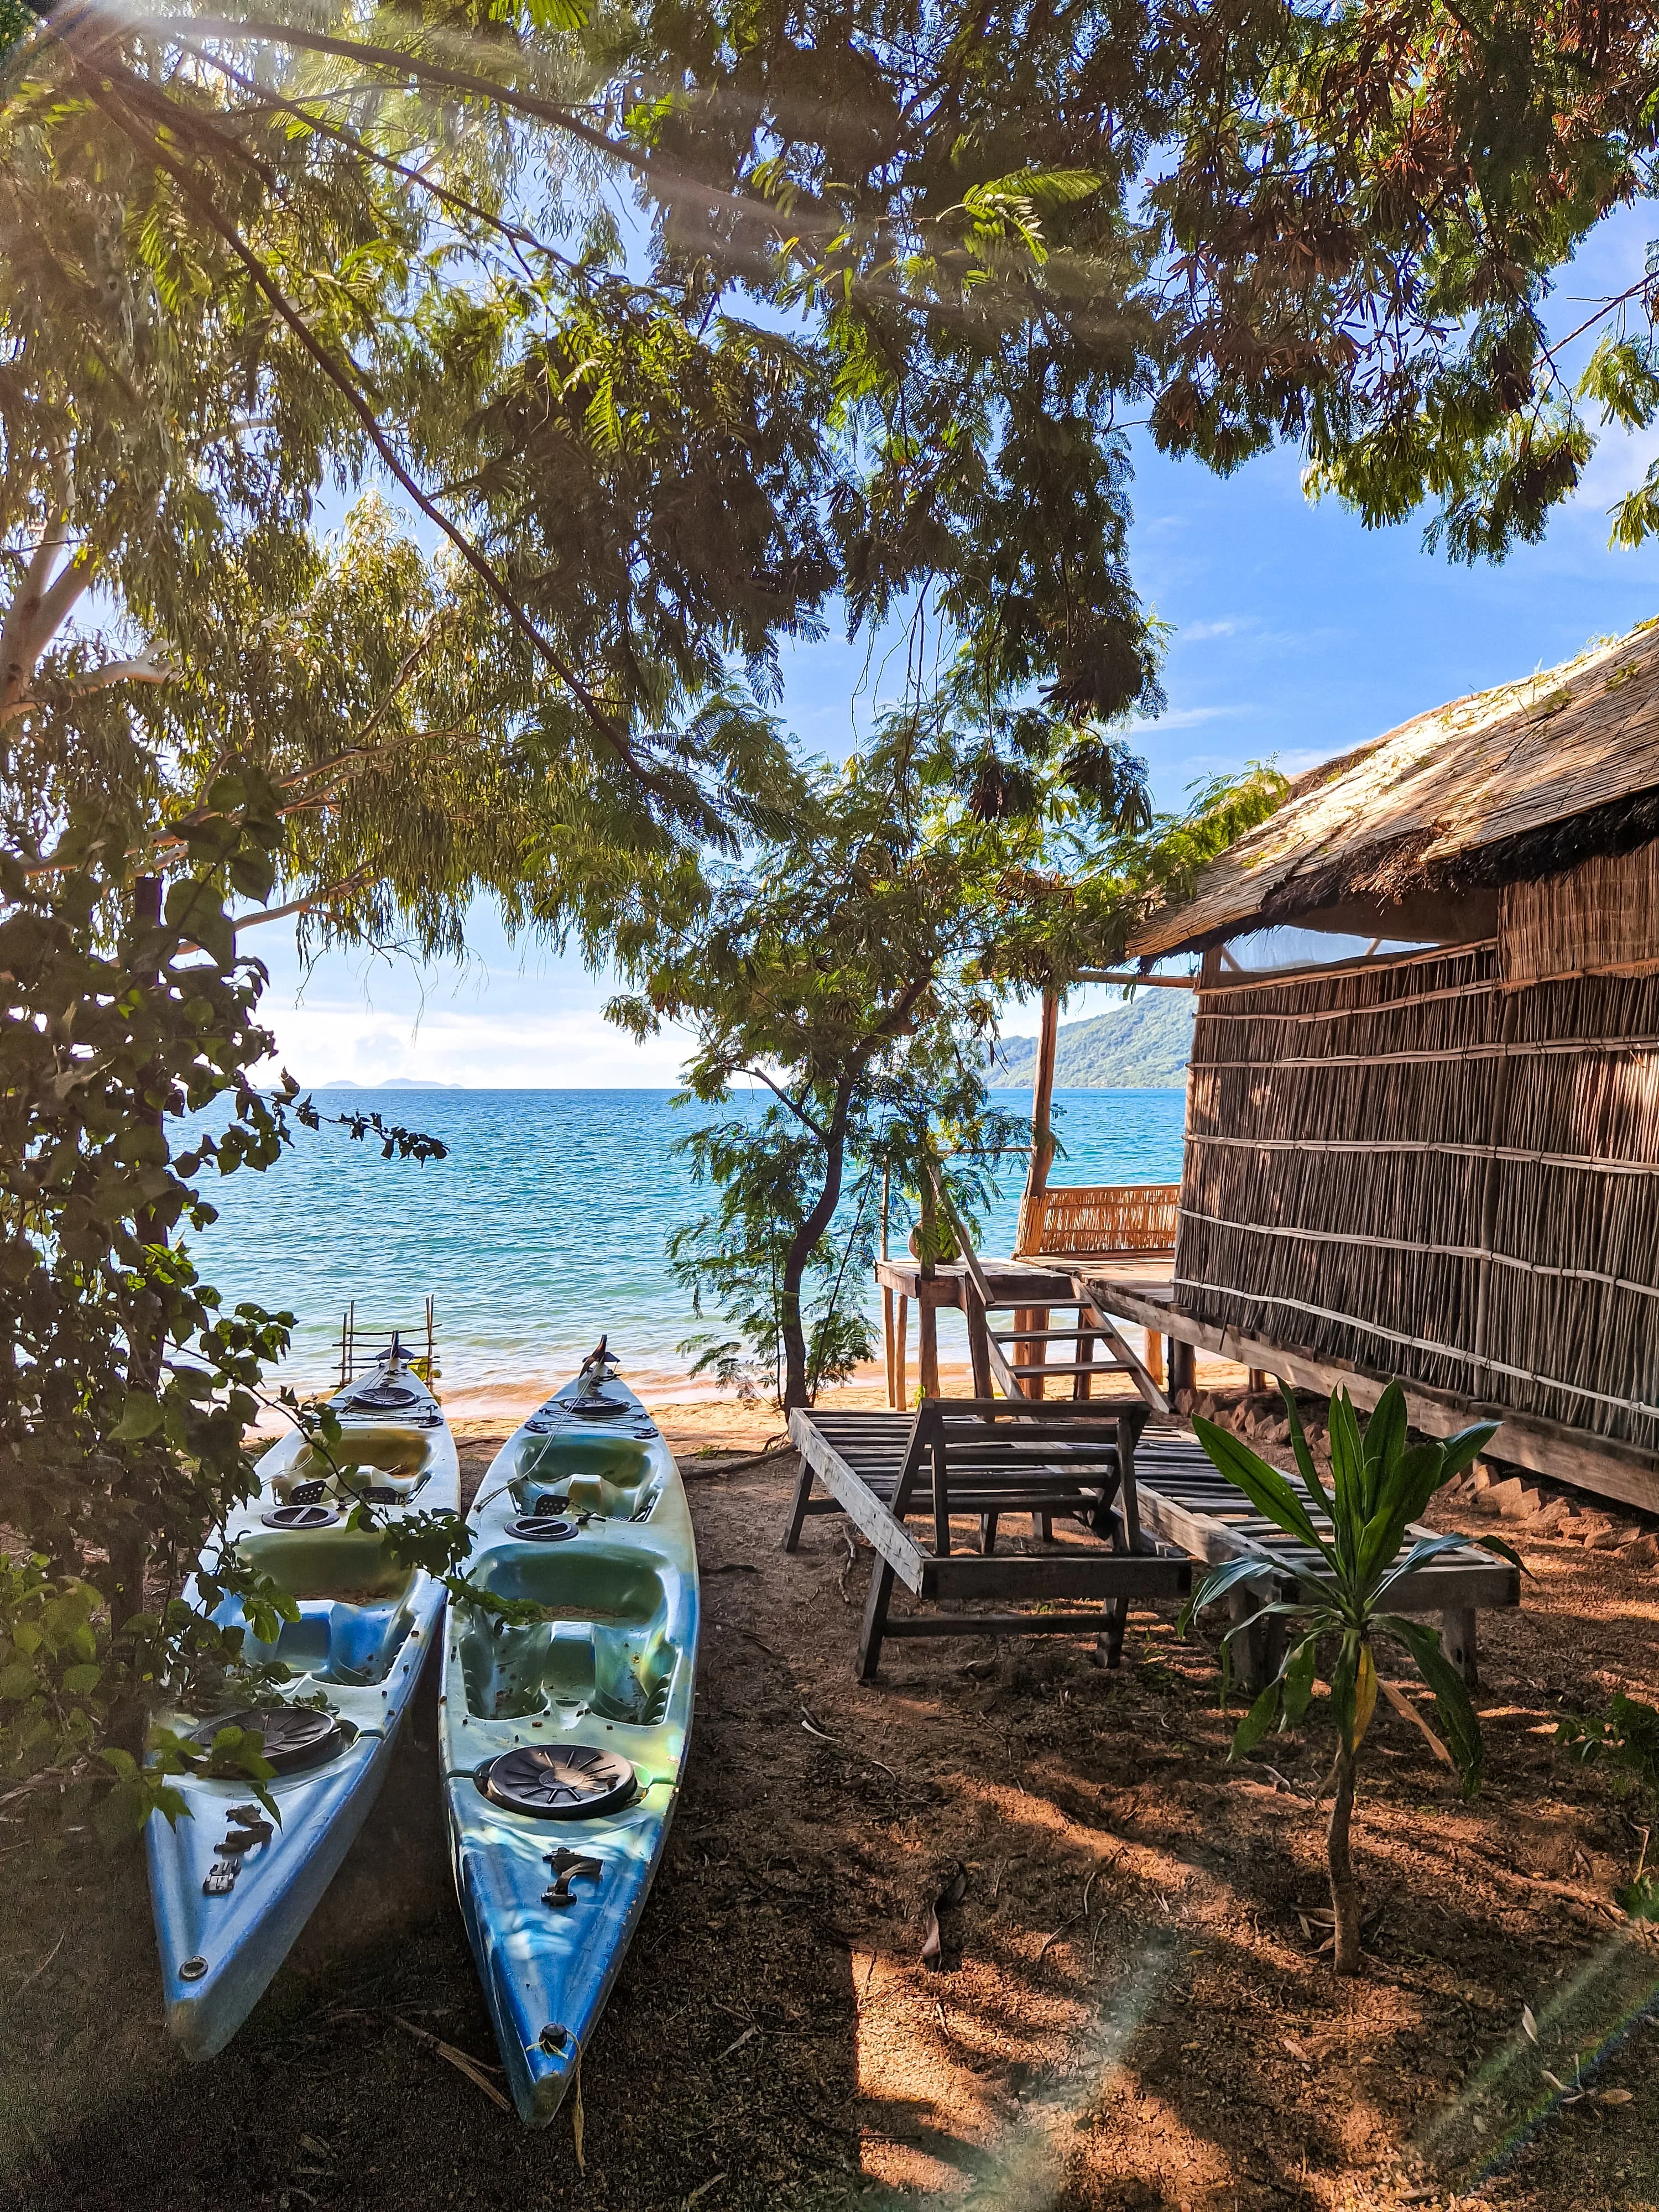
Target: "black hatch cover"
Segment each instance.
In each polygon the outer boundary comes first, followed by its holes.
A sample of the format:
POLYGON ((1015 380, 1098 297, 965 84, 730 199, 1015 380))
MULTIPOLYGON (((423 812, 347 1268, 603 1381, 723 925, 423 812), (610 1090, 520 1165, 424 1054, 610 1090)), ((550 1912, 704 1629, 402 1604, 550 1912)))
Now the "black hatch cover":
POLYGON ((290 1771, 322 1762, 341 1747, 343 1740, 336 1715, 310 1708, 281 1706, 246 1710, 203 1723, 192 1732, 192 1740, 208 1748, 219 1731, 231 1727, 263 1735, 264 1759, 279 1772, 290 1771))
POLYGON ((577 1744, 566 1746, 524 1746, 495 1758, 479 1769, 476 1778, 481 1790, 493 1802, 516 1812, 549 1819, 581 1819, 597 1816, 621 1807, 633 1796, 637 1784, 631 1762, 617 1753, 596 1746, 577 1744))

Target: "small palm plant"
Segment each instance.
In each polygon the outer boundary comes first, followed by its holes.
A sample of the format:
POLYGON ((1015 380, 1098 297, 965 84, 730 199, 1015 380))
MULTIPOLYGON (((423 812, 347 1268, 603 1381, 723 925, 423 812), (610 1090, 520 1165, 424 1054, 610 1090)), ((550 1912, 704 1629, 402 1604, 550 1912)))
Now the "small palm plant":
MULTIPOLYGON (((1405 1398, 1396 1382, 1385 1391, 1363 1432, 1346 1389, 1333 1395, 1329 1407, 1330 1491, 1316 1471, 1291 1391, 1281 1383, 1303 1492, 1234 1435, 1199 1417, 1193 1427, 1213 1464, 1276 1526, 1315 1550, 1324 1569, 1298 1572, 1296 1599, 1270 1603, 1228 1632, 1228 1638, 1273 1615, 1285 1624, 1285 1654, 1276 1676, 1257 1698, 1235 1734, 1231 1756, 1243 1757, 1273 1727, 1296 1727, 1310 1710, 1322 1647, 1334 1646, 1324 1671, 1338 1737, 1327 1844, 1337 1971, 1350 1974, 1359 1968, 1360 1916, 1349 1844, 1358 1757, 1380 1692, 1426 1735, 1437 1756, 1459 1771, 1466 1798, 1479 1787, 1484 1751, 1479 1725, 1464 1680, 1444 1654, 1436 1629, 1385 1610, 1388 1599, 1405 1577, 1444 1551, 1474 1540, 1519 1564, 1513 1549, 1495 1537, 1422 1536, 1401 1553, 1407 1534, 1441 1485, 1468 1465, 1488 1443, 1498 1425, 1480 1423, 1443 1442, 1407 1444, 1405 1398), (1434 1697, 1445 1741, 1410 1700, 1381 1678, 1372 1647, 1380 1636, 1404 1646, 1434 1697)), ((1242 1583, 1263 1575, 1260 1555, 1228 1561, 1208 1575, 1187 1602, 1180 1626, 1242 1583)))

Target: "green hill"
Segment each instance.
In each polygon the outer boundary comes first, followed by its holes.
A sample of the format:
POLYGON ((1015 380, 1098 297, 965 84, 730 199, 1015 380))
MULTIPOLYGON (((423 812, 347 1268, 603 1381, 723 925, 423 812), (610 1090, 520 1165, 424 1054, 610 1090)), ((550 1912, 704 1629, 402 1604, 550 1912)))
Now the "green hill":
MULTIPOLYGON (((1058 1036, 1055 1079, 1058 1087, 1180 1088, 1185 1085, 1194 1027, 1194 995, 1187 991, 1145 990, 1130 1004, 1085 1021, 1060 1024, 1058 1036)), ((1028 1085, 1034 1080, 1037 1039, 1033 1036, 1008 1036, 999 1043, 990 1081, 1000 1085, 1028 1085)))

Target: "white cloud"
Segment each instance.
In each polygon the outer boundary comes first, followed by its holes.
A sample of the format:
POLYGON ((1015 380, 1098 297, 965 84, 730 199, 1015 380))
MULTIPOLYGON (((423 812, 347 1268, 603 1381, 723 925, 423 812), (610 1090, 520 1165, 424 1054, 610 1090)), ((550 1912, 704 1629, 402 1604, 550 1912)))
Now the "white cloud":
POLYGON ((604 1005, 617 987, 613 978, 591 975, 575 957, 505 943, 492 916, 481 906, 471 917, 475 957, 464 969, 381 961, 340 952, 325 954, 302 979, 291 941, 260 946, 271 967, 271 983, 258 1009, 261 1020, 276 1036, 279 1052, 261 1074, 284 1064, 302 1084, 313 1086, 338 1079, 369 1086, 397 1077, 477 1088, 660 1088, 676 1085, 690 1042, 685 1032, 672 1030, 642 1045, 604 1019, 604 1005))
POLYGON ((1227 617, 1219 619, 1201 621, 1178 626, 1176 633, 1177 641, 1182 643, 1198 642, 1233 636, 1252 625, 1249 618, 1227 617))
POLYGON ((273 1075, 279 1061, 307 1085, 343 1079, 369 1086, 398 1077, 477 1088, 661 1088, 677 1084, 689 1042, 682 1033, 671 1033, 638 1045, 590 1008, 537 1016, 507 1016, 452 1008, 429 1012, 416 1023, 398 1014, 378 1014, 357 1004, 311 1001, 264 1006, 263 1018, 278 1038, 279 1055, 261 1072, 273 1075))
POLYGON ((1135 725, 1138 731, 1147 732, 1195 727, 1214 720, 1243 714, 1255 711, 1249 704, 1242 702, 1224 705, 1197 706, 1176 708, 1166 712, 1155 718, 1141 718, 1135 725))

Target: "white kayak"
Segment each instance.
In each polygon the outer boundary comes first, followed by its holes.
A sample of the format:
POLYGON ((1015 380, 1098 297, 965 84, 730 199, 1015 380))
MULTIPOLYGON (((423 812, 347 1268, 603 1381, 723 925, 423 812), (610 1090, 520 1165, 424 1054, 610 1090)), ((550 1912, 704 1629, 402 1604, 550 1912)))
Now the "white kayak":
POLYGON ((494 1462, 474 1507, 467 1577, 499 1598, 526 1601, 535 1617, 513 1623, 460 1601, 449 1607, 439 1734, 457 1890, 516 2107, 526 2125, 544 2126, 558 2110, 619 1970, 661 1856, 679 1785, 692 1717, 699 1606, 696 1556, 684 1490, 673 1457, 639 1400, 611 1374, 601 1346, 577 1378, 513 1434, 494 1462))
MULTIPOLYGON (((386 1557, 380 1529, 349 1528, 347 1517, 361 1497, 389 1524, 408 1511, 459 1510, 459 1468, 454 1442, 436 1401, 394 1343, 385 1360, 331 1401, 344 1432, 331 1457, 295 1432, 258 1461, 259 1492, 228 1520, 223 1540, 298 1602, 300 1619, 283 1623, 274 1645, 245 1638, 245 1662, 284 1662, 293 1677, 275 1692, 283 1703, 216 1713, 163 1713, 165 1723, 205 1746, 228 1724, 259 1731, 275 1777, 266 1786, 282 1817, 273 1825, 243 1781, 178 1777, 191 1817, 151 1816, 145 1838, 168 2027, 192 2058, 208 2059, 223 2049, 265 1990, 338 1868, 383 1784, 394 1739, 441 1617, 444 1587, 424 1570, 401 1568, 386 1557)), ((241 1604, 232 1597, 213 1616, 222 1626, 244 1621, 241 1604)))

